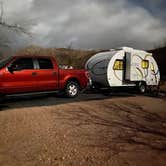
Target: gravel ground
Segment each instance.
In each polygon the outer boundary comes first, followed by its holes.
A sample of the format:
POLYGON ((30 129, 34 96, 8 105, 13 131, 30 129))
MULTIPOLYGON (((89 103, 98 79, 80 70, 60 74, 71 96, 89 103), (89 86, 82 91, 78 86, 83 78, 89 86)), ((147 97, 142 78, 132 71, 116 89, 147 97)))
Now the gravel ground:
POLYGON ((59 165, 76 166, 80 165, 95 166, 106 166, 165 166, 166 158, 166 97, 161 97, 157 98, 146 96, 142 96, 131 94, 119 94, 105 96, 101 94, 83 94, 76 99, 68 99, 49 96, 29 98, 25 97, 23 99, 19 98, 8 99, 0 108, 0 166, 54 166, 59 165))

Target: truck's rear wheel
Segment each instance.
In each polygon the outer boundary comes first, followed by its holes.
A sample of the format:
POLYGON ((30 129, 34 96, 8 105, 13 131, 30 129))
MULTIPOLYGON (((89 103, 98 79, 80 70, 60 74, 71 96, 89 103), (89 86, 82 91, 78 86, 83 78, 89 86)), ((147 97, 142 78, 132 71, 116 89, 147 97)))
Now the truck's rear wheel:
POLYGON ((140 82, 138 86, 139 93, 144 94, 146 91, 146 84, 144 82, 140 82))
POLYGON ((66 86, 65 93, 66 91, 66 96, 70 98, 76 98, 74 97, 78 96, 79 92, 79 87, 78 83, 73 81, 69 81, 66 86))

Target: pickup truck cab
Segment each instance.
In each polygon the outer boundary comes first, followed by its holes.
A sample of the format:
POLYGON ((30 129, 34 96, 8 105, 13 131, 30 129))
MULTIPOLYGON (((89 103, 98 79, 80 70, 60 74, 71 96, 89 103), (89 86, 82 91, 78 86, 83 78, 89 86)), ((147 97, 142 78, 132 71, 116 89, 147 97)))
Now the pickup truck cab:
POLYGON ((73 98, 77 96, 80 90, 81 90, 87 87, 89 82, 89 75, 87 71, 86 70, 66 69, 60 69, 56 61, 55 57, 49 56, 29 56, 25 55, 27 56, 14 56, 6 58, 0 61, 0 94, 1 96, 14 94, 38 92, 59 91, 63 91, 67 97, 73 98))

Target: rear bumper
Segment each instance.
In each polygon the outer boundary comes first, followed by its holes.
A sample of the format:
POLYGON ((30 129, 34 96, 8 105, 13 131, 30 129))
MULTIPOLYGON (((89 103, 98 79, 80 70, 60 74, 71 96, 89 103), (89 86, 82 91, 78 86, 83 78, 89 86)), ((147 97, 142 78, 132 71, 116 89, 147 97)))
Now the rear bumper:
POLYGON ((90 77, 88 80, 87 86, 90 87, 92 86, 92 79, 90 77))
POLYGON ((81 89, 81 93, 82 93, 87 90, 91 88, 92 86, 92 81, 89 77, 87 84, 85 85, 87 86, 81 89))

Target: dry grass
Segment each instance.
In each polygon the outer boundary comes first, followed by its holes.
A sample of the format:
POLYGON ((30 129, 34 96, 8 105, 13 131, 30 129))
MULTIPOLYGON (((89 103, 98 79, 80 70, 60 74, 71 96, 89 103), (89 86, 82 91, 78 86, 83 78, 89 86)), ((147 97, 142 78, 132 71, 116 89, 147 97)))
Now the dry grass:
POLYGON ((28 47, 19 51, 17 54, 20 55, 44 55, 55 56, 57 60, 58 64, 65 65, 71 65, 75 68, 84 68, 84 66, 86 62, 90 57, 99 52, 104 51, 102 50, 78 50, 63 48, 43 48, 35 46, 31 46, 29 47, 28 47))

